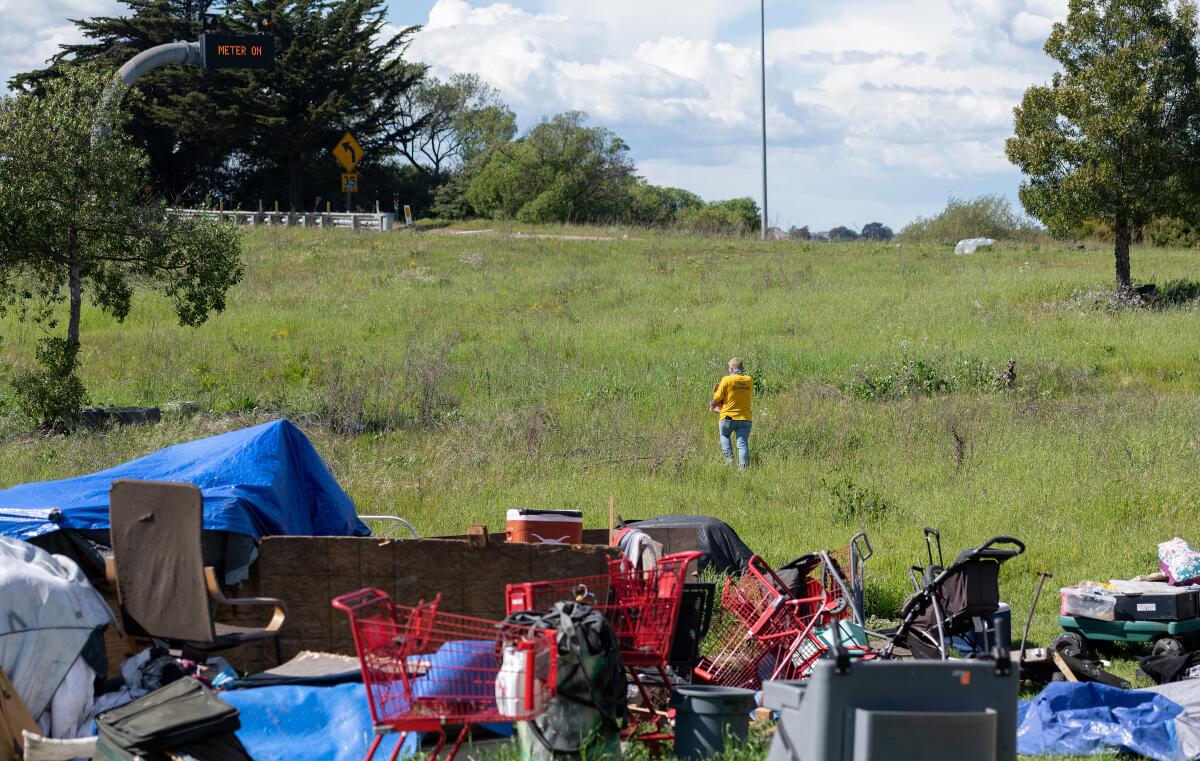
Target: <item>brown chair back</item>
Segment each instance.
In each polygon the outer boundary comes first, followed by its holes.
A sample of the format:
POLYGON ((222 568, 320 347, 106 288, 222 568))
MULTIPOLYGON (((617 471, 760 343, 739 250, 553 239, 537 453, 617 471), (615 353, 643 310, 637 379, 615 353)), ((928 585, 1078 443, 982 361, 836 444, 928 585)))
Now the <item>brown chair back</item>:
POLYGON ((202 551, 203 500, 200 490, 193 484, 143 481, 122 479, 114 481, 110 490, 110 532, 116 567, 118 597, 124 616, 147 634, 160 639, 208 643, 215 639, 211 608, 206 585, 202 551))

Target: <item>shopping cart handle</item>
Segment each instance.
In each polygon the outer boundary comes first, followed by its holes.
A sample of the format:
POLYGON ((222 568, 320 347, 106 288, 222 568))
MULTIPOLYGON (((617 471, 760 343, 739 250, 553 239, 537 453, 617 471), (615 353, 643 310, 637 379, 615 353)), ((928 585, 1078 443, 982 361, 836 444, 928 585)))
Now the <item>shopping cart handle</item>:
POLYGON ((384 600, 390 600, 389 596, 382 590, 375 588, 365 588, 355 592, 344 594, 332 600, 331 604, 334 608, 349 613, 367 605, 384 600))
POLYGON ((854 535, 850 541, 850 545, 859 560, 865 561, 873 555, 873 547, 866 532, 862 531, 854 535), (863 552, 857 549, 860 541, 865 547, 867 551, 863 552))
POLYGON ((766 562, 757 555, 752 555, 747 563, 747 570, 764 584, 775 589, 778 594, 791 598, 788 586, 766 562))

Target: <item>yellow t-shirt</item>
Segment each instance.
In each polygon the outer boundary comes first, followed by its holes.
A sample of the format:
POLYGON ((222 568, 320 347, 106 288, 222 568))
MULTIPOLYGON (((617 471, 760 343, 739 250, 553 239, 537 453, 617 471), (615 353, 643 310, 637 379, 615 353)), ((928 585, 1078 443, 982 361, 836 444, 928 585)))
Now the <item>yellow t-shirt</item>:
POLYGON ((751 402, 753 391, 753 378, 744 373, 726 375, 720 382, 713 396, 713 402, 721 404, 719 415, 722 420, 727 417, 736 420, 752 420, 751 402))

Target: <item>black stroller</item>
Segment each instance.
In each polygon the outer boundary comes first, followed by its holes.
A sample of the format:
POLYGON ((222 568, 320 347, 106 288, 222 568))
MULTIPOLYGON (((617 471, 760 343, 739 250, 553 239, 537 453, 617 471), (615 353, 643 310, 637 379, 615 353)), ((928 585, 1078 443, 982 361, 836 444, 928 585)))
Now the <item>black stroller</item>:
POLYGON ((998 570, 1004 562, 1023 553, 1026 547, 1020 540, 1006 536, 994 537, 978 547, 962 551, 949 567, 944 566, 938 531, 926 527, 924 531, 929 561, 928 567, 912 566, 910 573, 916 591, 901 608, 901 624, 888 638, 888 643, 882 652, 883 657, 891 657, 896 647, 907 648, 915 658, 942 659, 947 658, 947 642, 954 637, 974 631, 980 633, 987 631, 987 624, 999 608, 998 570))

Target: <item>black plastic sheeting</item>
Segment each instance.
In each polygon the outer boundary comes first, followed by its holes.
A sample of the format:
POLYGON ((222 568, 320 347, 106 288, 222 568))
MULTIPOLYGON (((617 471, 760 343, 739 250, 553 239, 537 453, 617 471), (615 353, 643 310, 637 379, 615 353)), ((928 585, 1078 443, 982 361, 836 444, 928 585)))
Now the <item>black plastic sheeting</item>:
MULTIPOLYGON (((672 530, 672 537, 677 538, 682 529, 696 532, 694 549, 706 554, 699 562, 699 572, 703 573, 710 568, 717 572, 725 574, 737 574, 744 571, 753 552, 740 538, 735 530, 723 521, 710 516, 694 515, 667 515, 626 524, 631 527, 642 530, 654 537, 657 530, 672 530)), ((682 548, 677 541, 671 541, 671 551, 676 552, 694 548, 682 548)))

